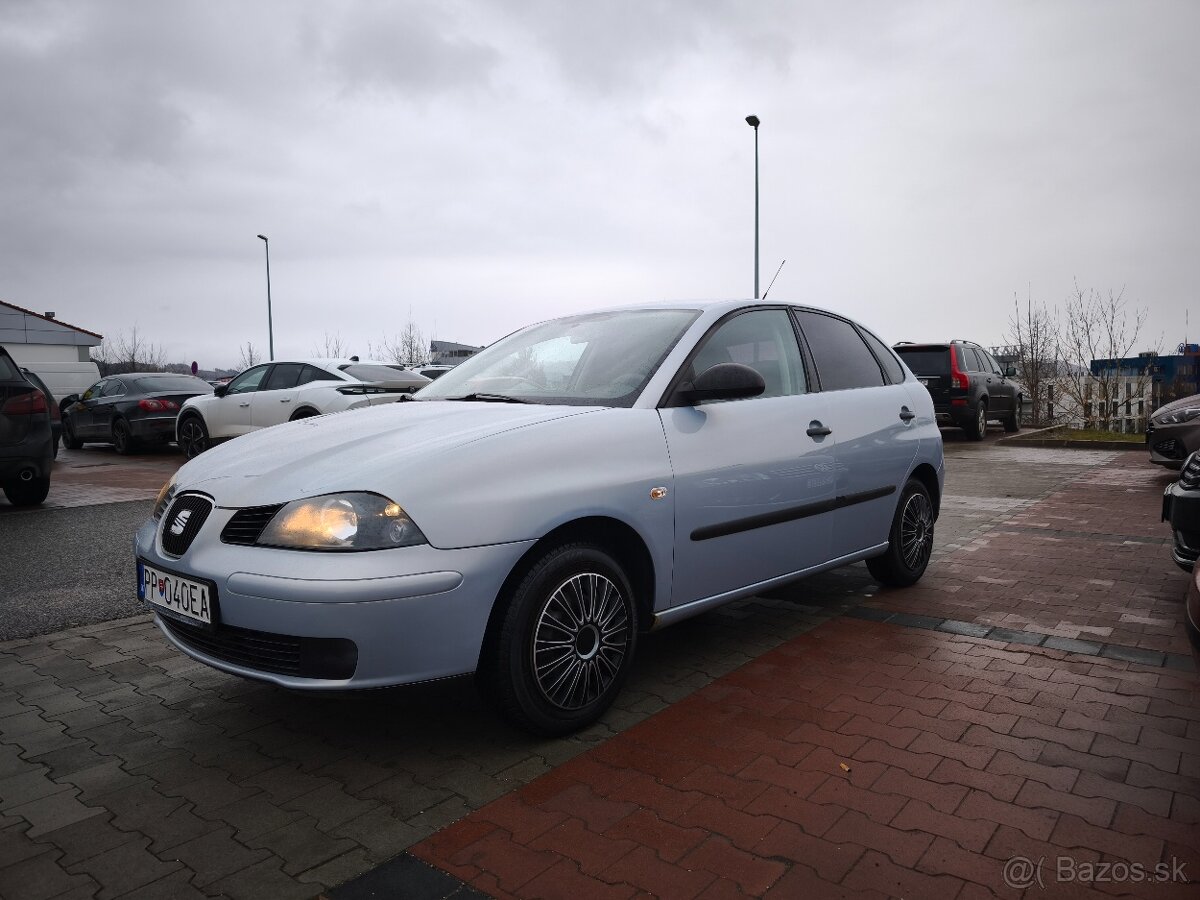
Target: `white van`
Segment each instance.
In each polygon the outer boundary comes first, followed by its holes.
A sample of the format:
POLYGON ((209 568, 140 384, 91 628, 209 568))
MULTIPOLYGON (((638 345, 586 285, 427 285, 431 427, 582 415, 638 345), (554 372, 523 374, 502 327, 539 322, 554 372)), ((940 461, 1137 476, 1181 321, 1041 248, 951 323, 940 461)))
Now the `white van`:
POLYGON ((53 394, 57 403, 70 394, 81 394, 101 377, 95 362, 79 360, 80 352, 87 349, 68 346, 11 343, 4 346, 19 366, 29 369, 39 376, 53 394))

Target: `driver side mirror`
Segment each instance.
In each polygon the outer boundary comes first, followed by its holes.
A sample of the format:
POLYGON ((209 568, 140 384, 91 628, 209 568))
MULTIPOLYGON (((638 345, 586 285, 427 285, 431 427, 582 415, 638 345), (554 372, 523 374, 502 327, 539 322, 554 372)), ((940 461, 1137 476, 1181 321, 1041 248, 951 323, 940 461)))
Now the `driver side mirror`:
POLYGON ((218 397, 222 397, 226 395, 228 391, 229 387, 228 383, 216 386, 213 391, 214 395, 218 397))
POLYGON ((1012 377, 1016 376, 1017 372, 1016 367, 1009 365, 1004 369, 1004 373, 1005 377, 1012 377))
POLYGON ((64 409, 80 401, 80 395, 76 394, 71 394, 64 397, 59 400, 59 406, 60 410, 64 409))
POLYGON ((710 367, 703 372, 692 382, 683 382, 676 391, 676 398, 683 405, 690 405, 709 400, 725 400, 740 399, 758 396, 764 392, 766 387, 765 382, 761 374, 751 367, 737 363, 720 363, 710 367))

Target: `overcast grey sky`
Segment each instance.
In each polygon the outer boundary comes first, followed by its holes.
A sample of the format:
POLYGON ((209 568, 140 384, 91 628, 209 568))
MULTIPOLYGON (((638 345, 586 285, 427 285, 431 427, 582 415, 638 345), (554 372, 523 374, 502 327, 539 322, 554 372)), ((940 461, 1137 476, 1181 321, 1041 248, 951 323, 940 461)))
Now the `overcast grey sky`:
POLYGON ((355 353, 401 330, 410 313, 428 337, 483 344, 533 320, 594 307, 649 300, 753 295, 753 134, 743 117, 760 116, 762 286, 787 258, 771 297, 820 305, 856 317, 890 341, 959 337, 1000 342, 1016 294, 1059 303, 1074 286, 1119 289, 1152 312, 1145 343, 1179 344, 1199 273, 1200 2, 723 2, 518 0, 413 2, 35 2, 3 0, 0 23, 0 298, 115 337, 135 325, 174 360, 233 366, 240 344, 268 345, 262 232, 270 235, 276 356, 309 355, 327 332, 339 333, 355 353))

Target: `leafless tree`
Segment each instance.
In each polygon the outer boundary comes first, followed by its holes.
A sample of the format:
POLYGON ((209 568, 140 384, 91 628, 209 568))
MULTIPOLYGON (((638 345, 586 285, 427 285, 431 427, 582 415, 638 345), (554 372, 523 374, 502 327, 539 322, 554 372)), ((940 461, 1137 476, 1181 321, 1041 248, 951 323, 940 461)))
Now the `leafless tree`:
POLYGON ((348 356, 348 348, 344 341, 339 333, 331 335, 329 332, 325 332, 323 345, 314 345, 313 355, 323 358, 338 359, 348 356))
MULTIPOLYGON (((1094 289, 1082 290, 1077 283, 1065 302, 1065 322, 1059 342, 1062 373, 1059 382, 1066 399, 1081 411, 1086 425, 1110 431, 1119 415, 1118 400, 1143 398, 1153 376, 1150 365, 1121 367, 1115 361, 1132 356, 1148 314, 1146 307, 1128 310, 1123 290, 1104 295, 1094 289), (1126 385, 1126 399, 1119 396, 1122 383, 1126 385), (1094 361, 1102 364, 1092 369, 1094 361)), ((1157 355, 1161 346, 1161 340, 1150 351, 1157 355)))
POLYGON ((1009 320, 1009 329, 1004 339, 1015 348, 1017 376, 1027 392, 1026 399, 1031 403, 1031 423, 1035 428, 1048 424, 1048 411, 1053 399, 1053 384, 1061 369, 1057 311, 1052 312, 1045 304, 1034 305, 1029 294, 1023 311, 1014 292, 1014 312, 1009 320))
POLYGON ((102 376, 142 371, 164 371, 166 364, 166 354, 161 346, 146 339, 135 324, 130 331, 105 340, 98 346, 93 349, 91 355, 102 376))
POLYGON ((248 341, 244 347, 239 347, 240 355, 239 366, 240 370, 248 369, 261 362, 261 353, 248 341))
POLYGON ((422 332, 413 319, 411 313, 403 331, 398 336, 390 337, 384 336, 378 348, 370 347, 373 357, 376 353, 383 358, 402 365, 419 366, 429 363, 429 351, 422 332))

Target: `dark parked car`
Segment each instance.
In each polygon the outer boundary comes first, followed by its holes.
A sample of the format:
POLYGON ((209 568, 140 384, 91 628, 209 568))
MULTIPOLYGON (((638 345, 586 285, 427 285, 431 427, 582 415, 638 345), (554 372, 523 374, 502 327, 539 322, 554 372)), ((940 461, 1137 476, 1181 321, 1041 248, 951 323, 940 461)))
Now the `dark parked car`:
POLYGON ((52 393, 43 381, 35 373, 23 367, 20 372, 36 387, 43 392, 46 398, 51 423, 53 446, 52 444, 53 457, 57 458, 62 431, 62 422, 60 408, 52 393))
POLYGON ((984 348, 971 342, 955 340, 947 343, 903 343, 895 345, 894 349, 932 395, 938 425, 962 428, 972 440, 980 440, 984 437, 988 420, 999 420, 1007 432, 1019 431, 1021 409, 1024 398, 1021 384, 1013 379, 1017 371, 1012 366, 1004 367, 984 348))
POLYGON ((0 485, 9 501, 16 506, 37 505, 44 501, 49 491, 53 453, 49 406, 46 394, 27 379, 4 348, 0 346, 0 485))
POLYGON ((71 395, 63 400, 63 443, 69 449, 78 449, 88 442, 111 443, 119 454, 131 453, 141 443, 165 444, 175 439, 175 423, 181 406, 188 398, 213 392, 212 386, 202 379, 189 375, 165 373, 132 373, 105 378, 93 385, 81 396, 71 395))
POLYGON ((1200 395, 1193 395, 1166 404, 1153 412, 1147 425, 1146 440, 1152 463, 1175 469, 1180 468, 1191 452, 1200 448, 1200 395))
POLYGON ((1164 492, 1162 514, 1162 520, 1170 523, 1173 534, 1173 545, 1172 556, 1177 565, 1187 571, 1192 571, 1200 555, 1200 452, 1193 452, 1188 458, 1182 469, 1179 480, 1168 486, 1164 492))

